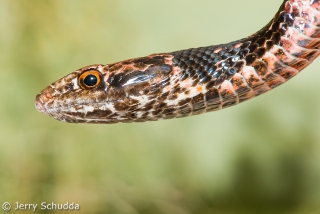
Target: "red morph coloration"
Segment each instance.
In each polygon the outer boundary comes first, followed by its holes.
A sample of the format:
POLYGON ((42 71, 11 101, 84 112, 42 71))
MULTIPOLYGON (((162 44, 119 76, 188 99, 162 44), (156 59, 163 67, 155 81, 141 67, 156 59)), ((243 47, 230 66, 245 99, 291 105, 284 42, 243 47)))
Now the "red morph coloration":
POLYGON ((97 64, 84 67, 73 72, 53 83, 40 92, 36 97, 35 105, 38 110, 58 120, 76 123, 107 123, 151 121, 189 116, 222 109, 237 104, 266 92, 282 84, 297 74, 314 60, 320 53, 320 0, 285 0, 274 17, 266 26, 256 33, 246 38, 226 44, 190 49, 168 53, 156 54, 111 64, 97 64))

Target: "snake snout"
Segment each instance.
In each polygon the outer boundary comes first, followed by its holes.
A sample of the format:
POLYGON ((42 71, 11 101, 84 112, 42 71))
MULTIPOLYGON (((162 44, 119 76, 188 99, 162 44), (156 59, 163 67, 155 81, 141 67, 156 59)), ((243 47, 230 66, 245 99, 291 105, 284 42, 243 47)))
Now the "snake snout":
POLYGON ((44 106, 44 101, 43 103, 41 96, 42 98, 42 94, 38 94, 36 97, 35 101, 35 105, 36 109, 40 112, 45 113, 45 109, 46 110, 44 106))
POLYGON ((36 108, 39 112, 46 113, 46 109, 45 104, 47 103, 53 98, 51 94, 47 92, 41 92, 43 93, 39 93, 36 97, 35 102, 35 106, 36 108))

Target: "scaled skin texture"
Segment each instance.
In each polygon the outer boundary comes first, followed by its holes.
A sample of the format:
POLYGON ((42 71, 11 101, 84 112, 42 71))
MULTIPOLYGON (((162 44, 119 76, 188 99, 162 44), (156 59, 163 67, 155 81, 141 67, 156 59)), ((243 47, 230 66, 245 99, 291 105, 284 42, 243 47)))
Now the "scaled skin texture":
POLYGON ((48 86, 37 95, 35 103, 37 110, 61 121, 77 123, 106 123, 151 121, 189 116, 222 109, 237 104, 266 92, 282 84, 297 74, 308 65, 319 55, 320 38, 320 5, 319 1, 299 0, 285 0, 270 23, 255 34, 243 39, 227 44, 196 48, 169 53, 156 54, 106 65, 99 64, 87 66, 73 72, 48 86), (94 78, 94 84, 86 85, 88 76, 94 78))

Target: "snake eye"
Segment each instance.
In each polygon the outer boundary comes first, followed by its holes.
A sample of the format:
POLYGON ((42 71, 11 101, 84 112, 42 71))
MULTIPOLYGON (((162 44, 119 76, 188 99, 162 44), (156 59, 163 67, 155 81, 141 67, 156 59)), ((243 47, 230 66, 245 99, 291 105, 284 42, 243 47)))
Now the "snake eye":
POLYGON ((99 85, 101 79, 101 75, 99 71, 95 70, 87 70, 80 75, 79 80, 79 84, 82 89, 91 89, 99 85))

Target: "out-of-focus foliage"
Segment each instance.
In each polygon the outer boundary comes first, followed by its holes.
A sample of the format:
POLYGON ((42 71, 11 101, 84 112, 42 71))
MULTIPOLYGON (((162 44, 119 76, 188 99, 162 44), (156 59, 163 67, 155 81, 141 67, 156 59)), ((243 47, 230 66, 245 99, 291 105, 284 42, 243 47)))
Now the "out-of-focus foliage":
MULTIPOLYGON (((259 1, 251 0, 209 1, 164 0, 160 1, 140 0, 136 1, 116 0, 105 1, 97 0, 0 0, 0 7, 0 170, 0 204, 6 201, 11 203, 72 202, 80 204, 82 213, 121 213, 132 214, 143 213, 162 214, 217 213, 221 214, 242 213, 276 213, 313 214, 320 213, 320 88, 319 59, 288 83, 260 97, 231 108, 221 111, 188 118, 135 124, 95 125, 70 124, 59 122, 37 112, 34 106, 35 95, 47 85, 77 68, 94 63, 109 63, 158 52, 164 52, 228 42, 251 34, 268 22, 281 4, 280 0, 259 1)), ((50 213, 65 213, 60 211, 50 213)))

